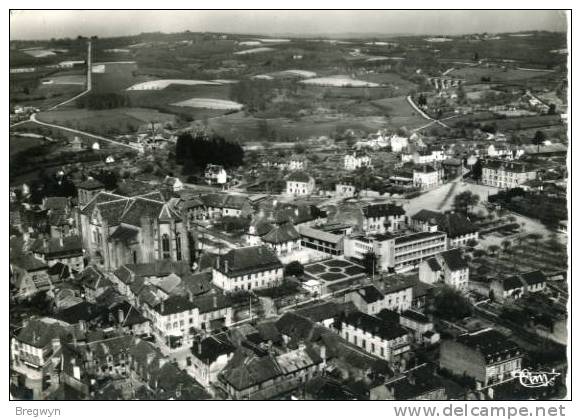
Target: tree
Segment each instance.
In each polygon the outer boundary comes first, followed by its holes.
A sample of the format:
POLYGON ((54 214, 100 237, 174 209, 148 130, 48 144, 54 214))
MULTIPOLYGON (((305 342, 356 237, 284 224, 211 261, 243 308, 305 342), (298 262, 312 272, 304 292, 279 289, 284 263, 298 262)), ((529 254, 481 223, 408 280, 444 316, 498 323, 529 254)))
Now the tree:
POLYGON ((554 115, 556 112, 556 108, 555 104, 551 103, 550 105, 549 103, 549 108, 547 113, 550 115, 554 115))
POLYGON ((540 150, 540 145, 542 145, 546 139, 546 135, 543 131, 539 130, 537 130, 532 140, 533 144, 537 145, 537 154, 540 150))
POLYGON ((304 272, 304 268, 302 264, 298 261, 291 261, 285 268, 285 275, 288 276, 296 276, 294 277, 302 276, 304 272))
POLYGON ((477 205, 480 199, 479 195, 475 194, 470 191, 464 191, 454 197, 454 203, 453 205, 455 210, 468 215, 468 209, 472 210, 473 207, 477 205))
POLYGON ((527 235, 527 239, 533 241, 535 246, 536 251, 538 251, 538 247, 539 241, 544 237, 540 233, 534 232, 527 235))
POLYGON ((466 317, 472 315, 472 305, 464 295, 458 290, 446 285, 435 290, 433 305, 429 308, 429 312, 438 317, 450 321, 455 321, 466 317))
POLYGON ((367 274, 373 276, 378 272, 378 256, 373 252, 368 252, 364 255, 363 259, 362 264, 367 274))
POLYGON ((478 243, 478 241, 473 238, 472 238, 467 241, 466 245, 471 248, 475 247, 478 243))
POLYGON ((473 179, 477 181, 481 180, 482 176, 482 162, 479 158, 473 166, 472 165, 471 173, 472 179, 473 179))
POLYGON ((490 253, 490 254, 494 256, 500 249, 501 248, 497 245, 493 245, 495 244, 488 246, 488 250, 490 253))

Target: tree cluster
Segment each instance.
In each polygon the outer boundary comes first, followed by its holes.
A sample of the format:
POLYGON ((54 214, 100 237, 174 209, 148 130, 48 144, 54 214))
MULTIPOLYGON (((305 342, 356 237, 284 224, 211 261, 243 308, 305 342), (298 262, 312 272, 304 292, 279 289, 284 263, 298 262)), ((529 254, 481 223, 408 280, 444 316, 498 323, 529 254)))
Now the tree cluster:
POLYGON ((240 166, 243 164, 244 152, 240 144, 236 143, 228 142, 221 136, 213 135, 210 137, 203 133, 184 133, 178 137, 175 150, 176 162, 184 166, 184 172, 192 173, 198 170, 203 170, 207 164, 218 164, 228 168, 240 166))
POLYGON ((77 101, 77 106, 80 108, 86 108, 92 110, 96 110, 113 109, 123 107, 130 106, 130 101, 127 96, 114 93, 91 93, 91 94, 84 96, 77 101))

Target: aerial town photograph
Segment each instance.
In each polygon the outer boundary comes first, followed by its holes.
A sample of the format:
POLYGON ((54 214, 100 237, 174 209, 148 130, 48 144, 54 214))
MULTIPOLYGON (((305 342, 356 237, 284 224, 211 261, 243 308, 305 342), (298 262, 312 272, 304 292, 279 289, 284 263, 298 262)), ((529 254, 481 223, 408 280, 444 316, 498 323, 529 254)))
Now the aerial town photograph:
POLYGON ((565 400, 570 394, 570 279, 569 127, 570 13, 557 10, 60 10, 11 10, 9 50, 9 302, 9 399, 20 401, 315 400, 324 401, 417 400, 526 401, 565 400))

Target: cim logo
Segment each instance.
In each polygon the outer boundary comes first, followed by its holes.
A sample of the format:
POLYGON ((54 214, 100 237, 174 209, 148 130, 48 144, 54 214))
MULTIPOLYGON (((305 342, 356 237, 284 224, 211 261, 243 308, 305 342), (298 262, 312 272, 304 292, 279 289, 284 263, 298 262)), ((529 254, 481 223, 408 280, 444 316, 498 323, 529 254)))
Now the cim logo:
POLYGON ((522 386, 529 388, 537 388, 544 387, 553 386, 557 377, 561 375, 553 369, 551 372, 532 372, 527 369, 524 369, 513 372, 513 377, 518 378, 522 386))

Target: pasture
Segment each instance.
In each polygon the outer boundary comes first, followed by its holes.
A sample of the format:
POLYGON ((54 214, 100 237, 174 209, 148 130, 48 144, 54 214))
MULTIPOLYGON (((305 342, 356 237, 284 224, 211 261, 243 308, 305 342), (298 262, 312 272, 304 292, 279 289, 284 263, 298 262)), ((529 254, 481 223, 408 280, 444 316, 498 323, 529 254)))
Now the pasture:
POLYGON ((386 112, 391 126, 396 127, 406 127, 409 129, 417 128, 429 123, 429 121, 424 118, 415 111, 408 103, 405 96, 397 96, 399 97, 387 98, 373 101, 373 104, 377 106, 386 112))
POLYGON ((109 136, 130 133, 136 131, 139 127, 152 122, 163 123, 175 121, 175 115, 165 114, 148 109, 132 108, 120 108, 109 110, 96 110, 76 109, 58 110, 38 113, 38 119, 43 122, 52 123, 99 135, 109 136))
POLYGON ((495 82, 499 83, 506 82, 510 82, 520 80, 525 80, 541 76, 545 76, 551 73, 551 70, 539 71, 541 70, 527 70, 515 68, 485 67, 465 67, 452 70, 449 74, 449 76, 464 79, 469 83, 476 83, 481 82, 483 78, 490 78, 490 82, 495 82))

